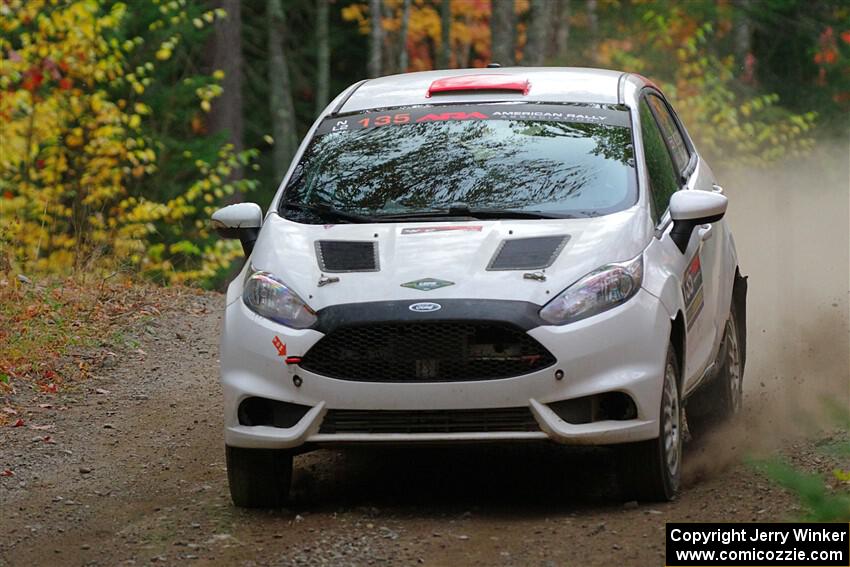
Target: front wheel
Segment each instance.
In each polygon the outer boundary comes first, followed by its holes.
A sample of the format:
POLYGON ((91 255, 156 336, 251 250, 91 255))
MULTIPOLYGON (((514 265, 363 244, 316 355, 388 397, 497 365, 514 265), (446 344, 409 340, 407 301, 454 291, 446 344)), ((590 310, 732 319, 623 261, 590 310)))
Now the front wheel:
POLYGON ((237 507, 260 508, 272 508, 284 506, 288 499, 293 467, 293 456, 291 451, 271 449, 251 449, 226 446, 226 459, 229 485, 232 501, 237 507))
POLYGON ((619 479, 626 498, 647 501, 667 501, 672 499, 678 490, 681 476, 682 446, 682 416, 678 386, 680 370, 675 351, 672 344, 668 347, 663 383, 659 422, 659 435, 657 439, 623 445, 620 450, 619 459, 619 479))

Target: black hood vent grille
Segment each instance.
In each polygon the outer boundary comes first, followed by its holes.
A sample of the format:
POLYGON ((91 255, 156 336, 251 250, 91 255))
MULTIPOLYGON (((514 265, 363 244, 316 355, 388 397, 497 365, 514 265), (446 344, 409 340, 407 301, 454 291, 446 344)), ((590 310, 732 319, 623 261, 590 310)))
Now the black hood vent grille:
POLYGON ((488 265, 487 270, 491 271, 514 270, 533 270, 546 268, 552 265, 570 238, 569 235, 547 236, 510 239, 502 242, 488 265))
POLYGON ((324 240, 316 242, 316 253, 319 266, 322 271, 330 273, 353 272, 372 272, 379 271, 378 246, 376 242, 366 241, 343 241, 324 240))

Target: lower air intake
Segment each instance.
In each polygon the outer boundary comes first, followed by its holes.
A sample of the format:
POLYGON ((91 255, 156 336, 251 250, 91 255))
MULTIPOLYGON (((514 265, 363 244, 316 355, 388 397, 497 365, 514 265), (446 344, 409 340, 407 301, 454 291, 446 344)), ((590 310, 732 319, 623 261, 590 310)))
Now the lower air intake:
POLYGON ((539 431, 539 426, 527 407, 465 410, 328 410, 323 421, 319 432, 324 434, 365 433, 377 434, 382 433, 460 433, 483 432, 520 432, 539 431))

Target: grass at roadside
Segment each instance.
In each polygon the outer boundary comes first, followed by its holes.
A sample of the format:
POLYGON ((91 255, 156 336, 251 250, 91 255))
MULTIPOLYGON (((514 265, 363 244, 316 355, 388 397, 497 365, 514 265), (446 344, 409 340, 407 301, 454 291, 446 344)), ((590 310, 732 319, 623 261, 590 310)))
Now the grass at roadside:
POLYGON ((195 290, 184 287, 165 288, 129 280, 119 281, 79 277, 60 279, 33 280, 0 273, 0 407, 0 427, 14 421, 16 393, 26 388, 45 394, 54 394, 74 383, 84 379, 108 357, 116 355, 111 351, 139 348, 132 336, 132 329, 177 304, 180 297, 195 294, 195 290))

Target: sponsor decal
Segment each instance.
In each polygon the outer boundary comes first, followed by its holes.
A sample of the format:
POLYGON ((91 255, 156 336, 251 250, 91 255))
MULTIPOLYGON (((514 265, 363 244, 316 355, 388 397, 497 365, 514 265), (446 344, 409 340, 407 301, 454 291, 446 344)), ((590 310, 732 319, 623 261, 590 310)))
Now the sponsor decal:
POLYGON ((454 225, 452 226, 422 227, 410 228, 405 228, 401 230, 401 235, 416 234, 434 233, 441 232, 455 232, 459 231, 466 232, 481 232, 483 227, 479 225, 454 225))
POLYGON ((410 311, 422 313, 433 312, 440 310, 442 307, 439 303, 425 302, 421 302, 412 304, 408 307, 410 311))
POLYGON ((431 113, 416 119, 416 122, 441 121, 456 120, 485 119, 489 118, 488 115, 478 112, 473 112, 469 113, 465 112, 445 112, 440 114, 431 113))
POLYGON ((287 352, 286 344, 276 335, 272 341, 272 343, 278 351, 278 355, 282 357, 286 356, 287 352))
POLYGON ((401 287, 404 287, 414 289, 421 291, 429 291, 448 286, 454 285, 454 282, 432 278, 426 278, 417 280, 401 284, 401 287))
POLYGON ((697 252, 689 264, 683 276, 682 285, 683 296, 686 310, 685 315, 688 329, 689 330, 701 312, 704 304, 703 278, 701 268, 699 253, 697 252))
POLYGON ((554 120, 572 120, 582 122, 604 122, 608 117, 603 115, 574 113, 556 112, 522 111, 501 111, 492 113, 494 118, 523 119, 554 120))

